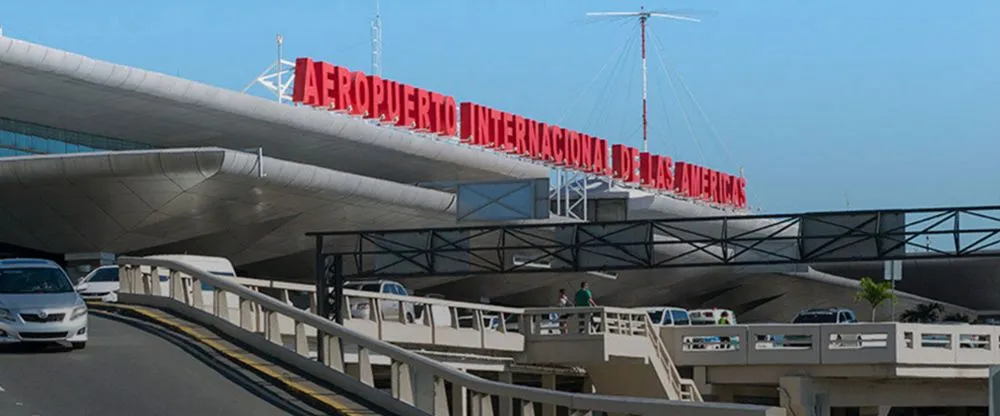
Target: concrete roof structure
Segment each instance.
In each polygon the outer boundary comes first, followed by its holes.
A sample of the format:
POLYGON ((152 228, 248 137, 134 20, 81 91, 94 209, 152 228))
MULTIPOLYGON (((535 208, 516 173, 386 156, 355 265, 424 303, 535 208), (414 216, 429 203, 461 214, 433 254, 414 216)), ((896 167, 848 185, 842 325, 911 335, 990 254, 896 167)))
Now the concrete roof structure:
MULTIPOLYGON (((406 226, 454 224, 455 198, 453 194, 278 159, 264 158, 265 177, 258 177, 258 156, 219 148, 140 151, 70 154, 7 158, 0 165, 0 225, 6 242, 53 252, 86 252, 90 251, 133 252, 209 235, 224 234, 226 241, 218 241, 212 252, 221 247, 238 264, 313 249, 301 239, 289 238, 319 228, 351 229, 379 224, 406 226)), ((185 251, 198 252, 198 245, 189 245, 185 251)))
MULTIPOLYGON (((23 41, 0 37, 0 117, 62 129, 144 143, 161 149, 153 150, 0 158, 0 242, 58 253, 101 251, 133 254, 183 252, 227 256, 239 267, 253 268, 255 276, 296 277, 312 267, 312 241, 303 236, 306 231, 429 227, 455 225, 456 194, 412 185, 416 183, 546 177, 551 173, 545 166, 438 138, 314 108, 292 106, 167 75, 106 62, 23 41), (258 156, 232 149, 264 148, 264 177, 260 177, 258 156)), ((626 272, 617 280, 586 277, 600 296, 619 304, 657 304, 698 297, 753 274, 726 268, 626 272)), ((536 275, 426 279, 407 283, 412 287, 458 295, 472 288, 495 299, 547 304, 555 288, 578 284, 583 275, 536 275)), ((628 197, 630 218, 675 218, 742 214, 687 199, 612 186, 592 191, 591 197, 628 197)), ((721 226, 707 223, 698 232, 717 235, 721 226)), ((739 226, 753 230, 767 224, 747 222, 739 226)), ((808 276, 794 277, 826 285, 808 276)))
POLYGON ((0 116, 63 129, 142 142, 165 148, 209 146, 237 149, 262 147, 267 156, 405 183, 440 180, 475 180, 548 177, 549 170, 541 165, 507 157, 400 129, 376 125, 361 119, 306 107, 295 107, 177 77, 102 61, 40 45, 0 36, 0 116), (374 160, 392 160, 392 165, 370 162, 374 160))

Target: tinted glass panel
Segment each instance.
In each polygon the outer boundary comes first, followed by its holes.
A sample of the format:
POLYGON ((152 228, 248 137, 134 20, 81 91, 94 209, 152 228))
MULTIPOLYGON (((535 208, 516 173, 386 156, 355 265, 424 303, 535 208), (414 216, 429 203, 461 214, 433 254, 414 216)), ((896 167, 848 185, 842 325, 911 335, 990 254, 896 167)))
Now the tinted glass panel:
POLYGON ((128 142, 120 140, 58 129, 40 125, 0 118, 0 157, 39 154, 52 154, 90 152, 112 150, 139 149, 151 149, 155 147, 145 144, 128 142))

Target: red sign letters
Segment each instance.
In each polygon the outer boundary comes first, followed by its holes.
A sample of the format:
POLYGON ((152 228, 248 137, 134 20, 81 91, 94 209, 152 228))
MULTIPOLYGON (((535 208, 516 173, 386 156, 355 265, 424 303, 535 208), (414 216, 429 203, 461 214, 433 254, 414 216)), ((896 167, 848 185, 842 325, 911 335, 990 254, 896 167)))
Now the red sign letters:
POLYGON ((400 126, 443 136, 458 136, 463 142, 601 176, 610 176, 623 182, 634 183, 649 189, 665 190, 715 203, 741 208, 746 207, 745 179, 685 162, 674 162, 670 157, 641 152, 637 149, 619 144, 608 146, 607 140, 469 102, 458 105, 453 97, 414 87, 322 62, 315 62, 308 58, 299 58, 296 62, 293 101, 307 105, 385 121, 400 126))
POLYGON ((323 62, 315 62, 308 58, 300 58, 296 60, 293 101, 316 107, 322 107, 355 115, 387 121, 400 126, 447 136, 455 136, 457 126, 455 101, 452 97, 373 76, 323 62))

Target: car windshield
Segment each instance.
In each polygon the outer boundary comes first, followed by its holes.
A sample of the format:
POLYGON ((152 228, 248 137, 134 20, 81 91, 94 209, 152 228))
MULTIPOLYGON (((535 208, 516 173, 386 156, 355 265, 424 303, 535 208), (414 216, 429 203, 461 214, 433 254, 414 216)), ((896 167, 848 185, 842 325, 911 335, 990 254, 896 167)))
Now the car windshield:
POLYGON ((798 315, 793 321, 793 323, 836 323, 836 318, 834 313, 830 312, 815 312, 813 313, 809 313, 798 315))
POLYGON ((75 292, 73 287, 64 273, 60 269, 48 267, 44 268, 18 268, 0 269, 0 293, 7 294, 57 293, 75 292))
POLYGON ((109 267, 107 268, 101 268, 97 270, 94 274, 87 282, 118 282, 119 278, 118 267, 109 267))
POLYGON ((380 292, 380 284, 376 283, 369 283, 365 284, 361 283, 354 283, 352 284, 346 284, 344 288, 355 290, 373 292, 380 292))
POLYGON ((653 324, 661 324, 663 316, 663 312, 662 310, 660 311, 649 311, 648 313, 653 324))

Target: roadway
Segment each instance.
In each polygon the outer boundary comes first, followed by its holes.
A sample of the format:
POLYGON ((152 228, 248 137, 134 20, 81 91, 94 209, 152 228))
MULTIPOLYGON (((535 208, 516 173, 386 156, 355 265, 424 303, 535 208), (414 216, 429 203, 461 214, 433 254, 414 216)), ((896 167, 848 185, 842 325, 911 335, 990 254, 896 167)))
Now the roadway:
POLYGON ((148 324, 135 322, 139 327, 90 313, 90 339, 85 350, 75 351, 59 348, 38 348, 6 347, 0 350, 0 414, 7 416, 142 415, 212 415, 247 414, 267 416, 272 415, 318 415, 324 413, 304 405, 237 366, 228 366, 225 361, 193 343, 148 324))

